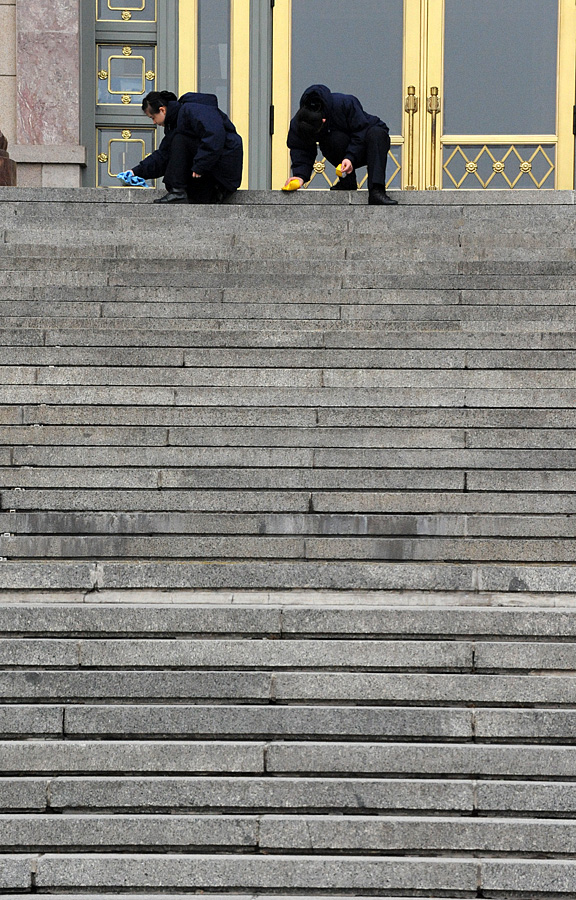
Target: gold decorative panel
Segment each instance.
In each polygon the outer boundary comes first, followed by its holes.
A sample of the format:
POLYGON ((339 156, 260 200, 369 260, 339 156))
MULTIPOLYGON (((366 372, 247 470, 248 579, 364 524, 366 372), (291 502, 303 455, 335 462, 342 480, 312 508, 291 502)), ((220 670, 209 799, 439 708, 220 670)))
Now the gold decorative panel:
POLYGON ((102 127, 97 129, 97 186, 106 187, 122 187, 121 183, 114 177, 119 173, 131 169, 155 149, 156 129, 143 127, 102 127))
MULTIPOLYGON (((313 172, 310 180, 305 186, 306 189, 315 190, 326 190, 338 180, 335 171, 335 167, 324 158, 314 163, 313 172)), ((400 189, 401 160, 402 146, 399 144, 392 146, 388 154, 387 175, 387 188, 400 189)), ((367 173, 365 169, 362 179, 357 183, 360 189, 366 187, 367 179, 367 173)))
POLYGON ((120 22, 128 25, 132 23, 152 23, 157 21, 157 0, 129 0, 125 3, 120 0, 97 0, 96 7, 96 20, 99 22, 120 22))
POLYGON ((156 76, 156 48, 152 45, 139 45, 125 46, 108 44, 97 46, 97 102, 98 106, 109 105, 126 105, 141 100, 144 95, 155 88, 156 76))
POLYGON ((461 189, 554 189, 556 148, 555 144, 545 145, 514 144, 504 145, 487 144, 481 145, 445 145, 443 149, 444 188, 461 189))

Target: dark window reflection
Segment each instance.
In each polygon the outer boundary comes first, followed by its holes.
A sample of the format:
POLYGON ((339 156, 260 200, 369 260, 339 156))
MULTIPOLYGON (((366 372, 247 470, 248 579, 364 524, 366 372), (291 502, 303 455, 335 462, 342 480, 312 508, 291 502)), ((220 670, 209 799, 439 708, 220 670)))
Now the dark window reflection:
POLYGON ((198 9, 199 40, 198 45, 198 91, 216 94, 221 109, 228 113, 230 97, 230 0, 199 0, 198 9))

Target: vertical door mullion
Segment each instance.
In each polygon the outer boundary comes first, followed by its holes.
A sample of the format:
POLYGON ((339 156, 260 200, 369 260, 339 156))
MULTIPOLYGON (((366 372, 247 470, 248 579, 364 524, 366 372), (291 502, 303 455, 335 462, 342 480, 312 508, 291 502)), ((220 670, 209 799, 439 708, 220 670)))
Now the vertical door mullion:
POLYGON ((573 129, 573 115, 576 87, 576 3, 572 0, 559 0, 559 33, 557 92, 557 120, 556 189, 574 189, 574 175, 575 149, 573 129))
MULTIPOLYGON (((414 116, 413 152, 414 166, 413 187, 420 188, 420 149, 422 126, 422 111, 425 106, 425 97, 423 92, 422 65, 422 43, 421 30, 422 6, 425 0, 404 0, 404 41, 403 64, 403 97, 407 98, 409 86, 414 86, 418 109, 414 116)), ((407 142, 408 138, 409 116, 404 111, 402 135, 404 141, 403 150, 402 173, 402 188, 408 187, 409 157, 410 148, 407 142)))
POLYGON ((244 151, 244 162, 243 177, 241 188, 245 190, 248 186, 249 146, 250 78, 250 0, 231 0, 230 69, 230 116, 238 132, 243 137, 244 151))
POLYGON ((292 0, 276 0, 273 12, 273 27, 272 102, 274 109, 274 131, 272 141, 272 186, 275 190, 284 183, 289 172, 290 163, 286 140, 290 121, 291 107, 291 70, 292 48, 292 0))
POLYGON ((196 92, 198 79, 198 0, 179 0, 179 50, 178 73, 178 96, 189 91, 196 92))
POLYGON ((422 174, 425 176, 421 187, 428 189, 432 184, 439 190, 442 186, 442 145, 444 94, 444 38, 445 4, 444 0, 425 0, 427 8, 424 36, 425 42, 425 67, 426 71, 424 91, 423 114, 425 118, 422 174), (437 117, 436 146, 434 172, 431 168, 433 155, 432 138, 432 127, 433 117, 427 110, 427 105, 433 86, 439 89, 440 112, 437 117))

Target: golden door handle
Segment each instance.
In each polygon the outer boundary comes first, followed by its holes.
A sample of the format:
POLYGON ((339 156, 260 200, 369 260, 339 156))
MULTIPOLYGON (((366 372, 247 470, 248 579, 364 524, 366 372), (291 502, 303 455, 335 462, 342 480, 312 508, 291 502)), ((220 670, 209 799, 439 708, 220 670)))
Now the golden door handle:
POLYGON ((405 190, 416 190, 414 183, 414 117, 418 109, 418 99, 415 94, 416 88, 412 85, 408 87, 408 94, 405 101, 405 111, 408 115, 407 144, 408 174, 405 190))
POLYGON ((437 118, 441 109, 441 105, 438 87, 431 87, 430 92, 431 96, 428 97, 427 104, 427 111, 432 115, 431 136, 430 180, 429 190, 437 190, 436 179, 437 136, 437 118))

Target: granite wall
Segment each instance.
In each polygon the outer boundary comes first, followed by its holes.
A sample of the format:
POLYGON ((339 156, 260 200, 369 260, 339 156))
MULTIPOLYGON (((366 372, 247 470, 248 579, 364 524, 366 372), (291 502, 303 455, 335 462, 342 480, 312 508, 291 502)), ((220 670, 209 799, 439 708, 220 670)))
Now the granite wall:
POLYGON ((85 150, 80 145, 80 0, 16 0, 15 11, 16 77, 17 87, 16 110, 16 144, 11 144, 11 155, 18 163, 18 181, 20 186, 76 187, 80 185, 81 167, 85 160, 85 150))

